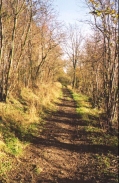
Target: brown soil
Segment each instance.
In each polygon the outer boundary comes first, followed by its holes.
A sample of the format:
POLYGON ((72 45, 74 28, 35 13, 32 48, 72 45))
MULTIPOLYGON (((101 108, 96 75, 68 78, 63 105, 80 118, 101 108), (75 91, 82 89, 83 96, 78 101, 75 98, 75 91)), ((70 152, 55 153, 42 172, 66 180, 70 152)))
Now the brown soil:
POLYGON ((63 90, 63 98, 60 99, 59 103, 56 103, 57 108, 57 112, 50 113, 46 119, 45 118, 46 123, 41 134, 39 125, 39 135, 33 136, 31 140, 31 145, 26 148, 26 152, 25 156, 20 159, 13 160, 15 165, 14 170, 12 169, 9 174, 6 182, 11 183, 71 183, 99 183, 110 182, 103 179, 105 178, 98 177, 98 173, 96 169, 97 165, 93 160, 93 154, 97 152, 103 153, 101 147, 93 147, 90 143, 87 138, 87 134, 80 130, 82 126, 81 121, 78 117, 76 113, 76 105, 72 98, 71 93, 65 87, 63 90))

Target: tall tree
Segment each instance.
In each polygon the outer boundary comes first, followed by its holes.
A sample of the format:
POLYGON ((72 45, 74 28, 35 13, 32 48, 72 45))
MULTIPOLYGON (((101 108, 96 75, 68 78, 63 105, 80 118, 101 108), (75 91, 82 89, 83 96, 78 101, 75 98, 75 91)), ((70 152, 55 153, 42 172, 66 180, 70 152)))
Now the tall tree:
POLYGON ((107 0, 90 0, 87 2, 91 12, 89 12, 93 15, 94 19, 94 23, 93 24, 96 30, 94 31, 99 30, 102 35, 102 40, 101 38, 103 48, 102 55, 103 81, 102 79, 103 85, 103 90, 102 95, 103 93, 103 98, 102 103, 103 101, 103 106, 105 110, 107 118, 107 122, 110 127, 111 127, 113 122, 117 120, 117 116, 118 116, 117 112, 118 108, 118 5, 116 0, 115 1, 107 0))
MULTIPOLYGON (((2 45, 1 52, 2 50, 1 59, 1 66, 0 70, 1 74, 0 82, 2 90, 1 91, 1 101, 5 101, 9 90, 11 86, 15 86, 13 85, 14 81, 15 77, 14 78, 15 72, 16 67, 17 69, 17 61, 18 61, 21 54, 20 48, 21 40, 23 41, 23 45, 25 45, 26 36, 28 31, 28 30, 25 29, 25 25, 24 28, 26 31, 25 30, 25 35, 23 31, 21 36, 21 32, 18 30, 22 30, 19 27, 21 23, 21 16, 25 15, 27 15, 24 13, 28 10, 28 6, 27 8, 25 1, 21 1, 17 0, 18 1, 10 0, 12 1, 5 0, 2 5, 2 6, 1 10, 3 15, 1 19, 2 21, 2 30, 1 35, 2 41, 2 45), (24 38, 24 42, 23 40, 24 38)), ((28 25, 27 22, 26 25, 28 25)), ((23 17, 26 18, 25 16, 23 17)))

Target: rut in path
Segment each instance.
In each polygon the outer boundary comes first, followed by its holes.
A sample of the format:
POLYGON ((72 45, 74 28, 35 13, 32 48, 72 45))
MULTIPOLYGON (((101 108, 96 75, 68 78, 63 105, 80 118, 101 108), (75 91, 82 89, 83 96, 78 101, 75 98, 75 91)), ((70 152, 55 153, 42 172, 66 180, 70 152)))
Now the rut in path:
POLYGON ((16 167, 16 171, 11 172, 9 177, 10 183, 12 182, 17 183, 15 182, 24 183, 62 183, 94 183, 99 182, 94 180, 96 178, 95 173, 95 166, 93 166, 92 153, 94 153, 98 150, 93 149, 86 138, 86 134, 80 131, 80 135, 78 132, 78 128, 80 128, 80 124, 81 122, 76 113, 76 105, 69 90, 65 88, 63 90, 63 96, 58 103, 56 103, 58 108, 57 112, 50 114, 46 121, 45 127, 42 133, 39 133, 38 137, 33 137, 32 143, 26 150, 26 155, 17 163, 16 167))

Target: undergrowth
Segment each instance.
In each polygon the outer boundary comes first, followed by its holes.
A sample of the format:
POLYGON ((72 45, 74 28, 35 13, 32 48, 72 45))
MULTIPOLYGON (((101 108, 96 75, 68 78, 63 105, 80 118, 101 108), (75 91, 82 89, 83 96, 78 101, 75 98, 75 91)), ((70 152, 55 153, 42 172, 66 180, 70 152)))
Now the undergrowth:
MULTIPOLYGON (((24 154, 24 149, 29 145, 31 141, 33 136, 37 136, 37 133, 42 132, 43 128, 44 121, 42 120, 43 116, 47 115, 47 112, 51 110, 55 110, 55 108, 53 104, 56 100, 58 100, 59 95, 61 95, 61 85, 60 83, 56 83, 52 86, 48 85, 43 85, 39 87, 37 86, 35 89, 23 88, 17 97, 10 95, 6 103, 0 103, 0 181, 3 177, 7 177, 7 172, 14 167, 12 159, 22 157, 24 154)), ((41 170, 38 167, 36 171, 38 174, 41 170)))

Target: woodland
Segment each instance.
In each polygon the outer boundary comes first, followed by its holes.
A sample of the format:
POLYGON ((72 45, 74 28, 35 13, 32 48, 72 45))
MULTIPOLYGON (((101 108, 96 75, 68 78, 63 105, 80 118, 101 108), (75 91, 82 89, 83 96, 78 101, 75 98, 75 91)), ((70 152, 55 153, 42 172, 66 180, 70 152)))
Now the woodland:
MULTIPOLYGON (((91 28, 91 33, 84 36, 78 22, 67 26, 58 20, 58 14, 53 6, 53 0, 0 0, 0 182, 23 182, 21 183, 30 182, 35 183, 40 182, 54 182, 95 183, 112 182, 117 183, 117 166, 118 126, 119 108, 118 104, 119 90, 119 53, 119 38, 118 29, 119 13, 117 0, 85 0, 84 2, 88 8, 93 19, 85 21, 91 28), (66 178, 63 170, 55 177, 54 169, 52 169, 52 177, 48 177, 46 181, 42 174, 42 169, 37 162, 31 163, 30 157, 34 161, 36 154, 30 156, 31 150, 35 150, 42 154, 40 147, 37 149, 39 144, 43 145, 44 139, 40 141, 40 132, 46 137, 47 129, 52 128, 52 133, 54 136, 58 129, 54 130, 56 125, 51 124, 53 120, 59 121, 64 114, 62 121, 66 122, 70 125, 70 120, 79 121, 75 126, 76 130, 74 133, 79 141, 82 127, 88 144, 88 140, 94 145, 100 145, 94 154, 87 144, 87 149, 81 146, 83 150, 87 153, 85 159, 95 158, 91 161, 99 164, 94 165, 98 168, 91 173, 86 180, 87 173, 84 177, 79 179, 83 174, 75 174, 70 178, 66 178), (26 169, 24 162, 27 160, 29 168, 26 174, 26 169), (25 153, 29 155, 26 159, 22 160, 25 153), (90 157, 88 157, 88 150, 91 152, 90 157), (51 121, 50 126, 45 121, 51 121), (24 166, 24 172, 21 172, 22 166, 24 166), (71 111, 67 108, 68 106, 73 109, 71 111), (14 167, 18 164, 17 171, 14 167), (56 104, 61 110, 57 109, 56 104), (107 154, 106 148, 109 150, 107 154), (20 178, 16 176, 22 175, 20 178), (29 171, 31 173, 29 178, 29 171)), ((75 165, 76 159, 81 152, 73 146, 75 153, 75 165)), ((47 147, 47 154, 50 149, 48 144, 48 140, 44 143, 47 147)), ((59 143, 59 149, 65 147, 59 143)), ((72 151, 70 147, 66 146, 68 151, 72 151)), ((75 147, 77 142, 73 138, 75 147)), ((50 152, 50 158, 54 154, 50 152)), ((42 162, 43 158, 37 161, 42 162)), ((90 164, 88 161, 87 169, 90 164)), ((59 142, 54 140, 55 144, 59 142)), ((67 137, 69 139, 70 132, 67 137)), ((72 164, 69 163, 71 168, 72 164)), ((47 164, 42 165, 47 166, 47 164)), ((49 172, 50 168, 47 171, 49 172)))

